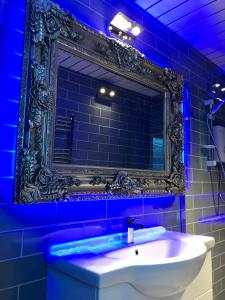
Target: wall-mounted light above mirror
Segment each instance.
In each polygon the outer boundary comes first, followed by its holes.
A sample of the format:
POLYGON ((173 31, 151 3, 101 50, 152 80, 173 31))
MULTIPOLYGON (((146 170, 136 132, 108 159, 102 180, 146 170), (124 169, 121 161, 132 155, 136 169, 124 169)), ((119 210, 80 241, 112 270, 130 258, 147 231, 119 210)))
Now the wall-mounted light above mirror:
POLYGON ((135 39, 143 30, 143 28, 136 22, 132 20, 122 13, 120 12, 115 15, 115 16, 111 22, 108 29, 109 29, 110 36, 111 35, 123 41, 123 42, 130 43, 130 44, 134 43, 135 39))

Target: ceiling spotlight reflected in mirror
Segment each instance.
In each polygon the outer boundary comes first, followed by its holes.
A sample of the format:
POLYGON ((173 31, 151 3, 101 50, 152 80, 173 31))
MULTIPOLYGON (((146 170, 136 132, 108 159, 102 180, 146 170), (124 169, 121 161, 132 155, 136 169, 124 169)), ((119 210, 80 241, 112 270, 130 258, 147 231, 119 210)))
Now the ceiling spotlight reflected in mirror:
POLYGON ((114 90, 111 90, 109 93, 110 98, 111 97, 115 97, 116 94, 114 90))
POLYGON ((103 95, 106 93, 106 88, 105 87, 101 87, 99 90, 99 92, 102 96, 103 95))
POLYGON ((97 98, 101 98, 110 99, 116 96, 116 91, 107 87, 103 86, 101 86, 98 91, 97 98))

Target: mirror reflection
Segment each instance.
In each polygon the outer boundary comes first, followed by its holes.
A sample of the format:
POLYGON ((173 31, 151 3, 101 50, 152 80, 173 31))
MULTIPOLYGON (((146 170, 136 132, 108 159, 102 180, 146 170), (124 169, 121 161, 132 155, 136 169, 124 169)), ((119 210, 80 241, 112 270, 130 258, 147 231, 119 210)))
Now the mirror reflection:
POLYGON ((164 93, 153 90, 133 81, 118 75, 79 57, 73 55, 63 50, 58 50, 58 56, 59 68, 58 68, 57 91, 54 150, 53 162, 59 164, 72 164, 86 166, 92 166, 141 169, 150 170, 165 170, 165 160, 164 141, 165 133, 164 114, 165 106, 164 93))

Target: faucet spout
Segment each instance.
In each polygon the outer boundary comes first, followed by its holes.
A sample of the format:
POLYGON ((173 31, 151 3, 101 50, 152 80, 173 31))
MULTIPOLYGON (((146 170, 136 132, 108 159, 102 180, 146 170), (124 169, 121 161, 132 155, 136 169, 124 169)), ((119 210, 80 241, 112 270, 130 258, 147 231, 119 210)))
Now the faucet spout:
POLYGON ((139 229, 143 229, 144 227, 144 225, 142 224, 135 223, 135 218, 128 218, 128 223, 127 221, 128 225, 127 238, 127 244, 133 243, 134 241, 134 230, 137 229, 135 230, 139 229))

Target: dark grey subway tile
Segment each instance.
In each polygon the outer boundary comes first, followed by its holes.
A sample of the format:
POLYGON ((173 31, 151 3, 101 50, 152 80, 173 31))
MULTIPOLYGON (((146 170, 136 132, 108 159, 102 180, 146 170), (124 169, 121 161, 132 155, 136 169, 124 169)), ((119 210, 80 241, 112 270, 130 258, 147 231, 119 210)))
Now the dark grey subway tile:
POLYGON ((16 259, 0 262, 0 289, 4 289, 7 288, 28 282, 34 280, 42 278, 46 276, 46 268, 44 255, 38 254, 39 255, 34 255, 26 257, 23 257, 16 259))
POLYGON ((0 291, 0 299, 3 300, 18 300, 18 288, 14 287, 16 288, 11 288, 4 290, 0 291))
POLYGON ((46 298, 46 280, 42 280, 34 282, 24 285, 21 286, 19 292, 19 300, 45 300, 46 298))
POLYGON ((14 232, 4 232, 0 233, 0 261, 2 260, 19 257, 21 255, 22 239, 22 231, 16 231, 14 232))

